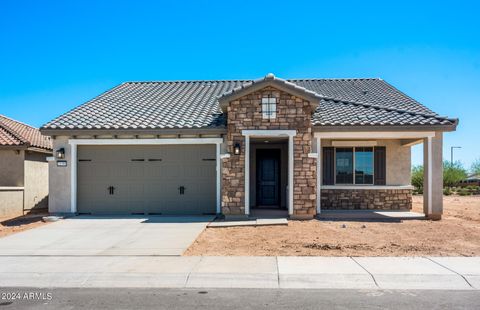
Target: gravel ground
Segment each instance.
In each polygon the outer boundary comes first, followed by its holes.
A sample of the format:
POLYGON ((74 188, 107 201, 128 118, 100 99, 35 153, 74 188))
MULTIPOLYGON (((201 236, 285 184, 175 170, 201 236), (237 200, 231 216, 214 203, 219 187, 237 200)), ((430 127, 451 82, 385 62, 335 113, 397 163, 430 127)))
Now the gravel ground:
MULTIPOLYGON (((184 254, 191 256, 199 255, 268 256, 289 256, 293 255, 316 256, 418 256, 422 255, 443 256, 480 256, 480 196, 445 196, 444 201, 444 215, 441 221, 417 220, 409 220, 401 222, 330 221, 311 220, 307 221, 289 221, 289 226, 211 228, 207 228, 184 254)), ((422 212, 422 196, 414 196, 414 202, 413 211, 422 212)))
POLYGON ((48 214, 37 214, 33 215, 27 215, 14 218, 0 218, 0 237, 2 237, 15 233, 30 229, 41 226, 46 224, 48 224, 42 221, 42 217, 48 214))

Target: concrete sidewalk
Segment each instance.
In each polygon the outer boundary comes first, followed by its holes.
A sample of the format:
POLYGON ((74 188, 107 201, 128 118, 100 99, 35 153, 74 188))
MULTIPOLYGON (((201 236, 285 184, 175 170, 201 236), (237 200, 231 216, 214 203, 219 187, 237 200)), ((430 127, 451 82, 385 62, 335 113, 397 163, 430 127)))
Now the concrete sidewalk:
POLYGON ((171 257, 149 256, 0 256, 0 287, 162 287, 181 288, 185 287, 200 288, 300 288, 363 289, 433 289, 466 290, 480 289, 480 257, 298 257, 171 257))

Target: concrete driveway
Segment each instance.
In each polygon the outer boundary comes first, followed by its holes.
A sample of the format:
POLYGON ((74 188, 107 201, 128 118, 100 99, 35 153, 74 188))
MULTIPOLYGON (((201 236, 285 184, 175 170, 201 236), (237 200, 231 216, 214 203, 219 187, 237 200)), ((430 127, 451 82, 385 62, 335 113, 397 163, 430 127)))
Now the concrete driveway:
POLYGON ((176 217, 150 216, 106 217, 80 216, 63 220, 30 230, 11 235, 0 239, 0 256, 16 255, 63 256, 82 256, 95 255, 104 256, 127 255, 181 255, 204 229, 209 222, 213 220, 215 216, 180 216, 176 217))

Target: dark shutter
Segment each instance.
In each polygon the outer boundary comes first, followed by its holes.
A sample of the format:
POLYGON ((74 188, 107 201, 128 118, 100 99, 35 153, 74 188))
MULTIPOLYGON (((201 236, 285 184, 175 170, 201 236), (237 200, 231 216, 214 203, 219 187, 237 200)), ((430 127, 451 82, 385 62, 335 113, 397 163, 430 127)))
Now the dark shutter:
POLYGON ((377 185, 386 185, 386 148, 382 146, 383 147, 375 147, 374 150, 374 184, 377 185))
POLYGON ((334 165, 334 147, 323 147, 323 166, 322 170, 323 174, 323 184, 326 185, 334 185, 334 170, 335 172, 334 165))

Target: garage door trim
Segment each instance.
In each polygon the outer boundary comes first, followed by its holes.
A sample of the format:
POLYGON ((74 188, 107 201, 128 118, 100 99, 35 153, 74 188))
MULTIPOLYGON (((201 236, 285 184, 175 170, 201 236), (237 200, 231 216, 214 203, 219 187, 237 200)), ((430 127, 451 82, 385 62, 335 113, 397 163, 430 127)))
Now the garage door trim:
POLYGON ((191 145, 200 144, 212 144, 216 145, 216 210, 217 214, 220 213, 221 199, 221 169, 220 146, 223 142, 223 138, 187 138, 183 139, 179 138, 180 139, 69 139, 68 142, 70 146, 71 156, 71 161, 70 165, 71 173, 71 213, 77 213, 77 146, 80 145, 172 145, 187 144, 191 145))

